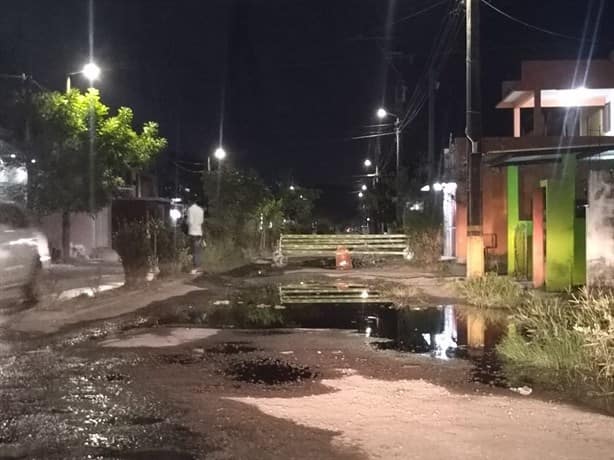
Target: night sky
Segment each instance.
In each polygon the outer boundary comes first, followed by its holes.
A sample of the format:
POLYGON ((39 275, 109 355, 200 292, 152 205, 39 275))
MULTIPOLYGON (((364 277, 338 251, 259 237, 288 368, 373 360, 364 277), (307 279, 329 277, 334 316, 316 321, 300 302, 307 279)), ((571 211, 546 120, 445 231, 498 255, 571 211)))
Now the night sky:
MULTIPOLYGON (((375 110, 382 102, 392 105, 395 84, 402 78, 411 93, 418 78, 422 75, 432 44, 452 0, 393 26, 390 42, 386 40, 386 17, 392 3, 394 22, 440 2, 433 0, 164 0, 96 0, 95 5, 95 59, 104 70, 98 86, 106 103, 112 106, 126 105, 134 108, 137 119, 159 121, 162 134, 169 139, 169 153, 187 161, 201 162, 218 144, 222 99, 225 103, 223 142, 235 165, 255 168, 268 180, 288 176, 301 185, 323 187, 337 206, 352 207, 351 191, 369 147, 369 140, 347 140, 352 136, 374 132, 375 110)), ((88 60, 87 0, 2 0, 0 19, 0 74, 27 73, 48 89, 63 90, 66 72, 78 70, 88 60)), ((489 135, 511 134, 511 114, 497 113, 493 108, 501 94, 500 81, 518 78, 521 59, 577 58, 579 41, 532 31, 482 6, 483 74, 485 133, 489 135)), ((588 5, 598 6, 598 0, 490 0, 496 6, 525 21, 566 35, 581 36, 588 5)), ((460 29, 439 79, 437 141, 442 148, 451 132, 460 137, 464 128, 464 28, 460 29)), ((407 165, 422 161, 426 144, 426 109, 403 134, 403 159, 407 165)), ((606 57, 614 48, 614 30, 610 26, 614 5, 605 5, 596 57, 606 57)), ((74 86, 86 87, 78 76, 73 81, 74 86)))

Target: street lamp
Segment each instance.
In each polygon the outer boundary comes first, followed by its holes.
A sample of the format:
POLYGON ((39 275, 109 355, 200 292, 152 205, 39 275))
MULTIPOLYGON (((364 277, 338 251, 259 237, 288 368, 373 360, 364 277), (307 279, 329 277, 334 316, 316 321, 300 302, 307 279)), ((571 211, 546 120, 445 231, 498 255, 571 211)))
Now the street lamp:
POLYGON ((362 191, 358 193, 358 196, 361 200, 364 196, 364 193, 362 191))
POLYGON ((290 185, 289 188, 290 191, 295 191, 295 189, 296 189, 294 185, 290 185))
POLYGON ((100 76, 101 70, 99 66, 93 62, 88 62, 90 63, 85 64, 83 68, 79 71, 73 72, 67 74, 66 83, 66 92, 69 93, 71 89, 71 76, 79 74, 83 75, 88 79, 90 83, 90 87, 93 87, 93 81, 97 80, 100 76))
MULTIPOLYGON (((223 161, 227 156, 226 152, 222 146, 220 146, 214 151, 213 155, 219 162, 223 161)), ((210 173, 211 170, 211 160, 210 162, 211 157, 209 155, 207 158, 207 168, 210 173)))
POLYGON ((101 73, 101 69, 94 62, 90 62, 86 64, 85 65, 82 70, 83 75, 90 81, 90 85, 93 81, 98 79, 101 73))
POLYGON ((370 168, 372 165, 372 161, 369 159, 365 159, 363 164, 366 168, 370 168))
POLYGON ((361 186, 361 190, 363 191, 367 191, 367 187, 368 188, 366 184, 364 184, 361 186))

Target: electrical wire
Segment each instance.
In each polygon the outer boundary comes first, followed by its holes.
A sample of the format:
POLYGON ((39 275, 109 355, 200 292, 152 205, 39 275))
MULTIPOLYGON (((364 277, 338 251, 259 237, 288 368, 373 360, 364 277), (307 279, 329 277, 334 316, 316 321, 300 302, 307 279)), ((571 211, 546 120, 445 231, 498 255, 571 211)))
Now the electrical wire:
POLYGON ((530 29, 561 38, 578 41, 583 41, 582 37, 573 36, 564 34, 554 31, 532 24, 513 16, 497 7, 491 3, 487 0, 481 0, 482 4, 483 3, 494 11, 510 20, 526 27, 530 29))
POLYGON ((435 3, 429 6, 414 13, 401 18, 400 19, 393 22, 392 21, 392 25, 394 25, 399 24, 408 20, 414 18, 423 14, 444 4, 448 2, 448 0, 442 0, 440 1, 435 3))

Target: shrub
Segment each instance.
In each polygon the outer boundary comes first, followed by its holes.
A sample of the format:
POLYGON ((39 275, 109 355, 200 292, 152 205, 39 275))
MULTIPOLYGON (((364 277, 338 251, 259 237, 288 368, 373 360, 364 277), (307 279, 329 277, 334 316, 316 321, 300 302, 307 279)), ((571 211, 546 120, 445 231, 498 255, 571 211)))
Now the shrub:
POLYGON ((440 222, 433 217, 428 215, 419 215, 414 213, 413 217, 404 224, 404 231, 408 238, 409 249, 413 252, 414 257, 413 262, 424 265, 432 265, 436 264, 440 261, 443 251, 443 241, 442 228, 440 222))
POLYGON ((480 307, 487 307, 508 308, 516 305, 523 300, 523 289, 513 278, 505 276, 499 276, 492 273, 488 273, 481 277, 468 279, 459 282, 458 287, 461 294, 469 304, 480 307))
POLYGON ((120 256, 124 270, 127 284, 135 282, 138 278, 143 279, 152 266, 152 251, 146 222, 139 220, 137 221, 125 221, 121 223, 119 228, 113 235, 113 246, 120 256))
POLYGON ((187 237, 180 231, 158 220, 143 221, 138 219, 137 221, 126 221, 121 223, 118 229, 113 235, 113 244, 121 259, 127 282, 132 283, 144 279, 148 272, 159 270, 161 275, 175 274, 186 268, 190 262, 190 254, 187 237))

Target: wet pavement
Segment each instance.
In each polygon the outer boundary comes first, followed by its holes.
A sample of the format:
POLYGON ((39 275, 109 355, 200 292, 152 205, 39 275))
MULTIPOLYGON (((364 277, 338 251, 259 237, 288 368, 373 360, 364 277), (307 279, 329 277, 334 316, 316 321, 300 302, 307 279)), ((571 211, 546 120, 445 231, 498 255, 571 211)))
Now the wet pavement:
MULTIPOLYGON (((387 380, 429 378, 444 385, 467 387, 484 383, 487 388, 507 386, 493 350, 505 327, 504 321, 484 317, 480 312, 453 305, 437 305, 430 307, 394 306, 370 285, 293 281, 285 286, 267 281, 257 286, 222 280, 212 292, 199 291, 156 302, 139 311, 114 318, 78 324, 44 336, 2 332, 10 348, 0 355, 0 459, 32 458, 169 459, 210 458, 365 458, 352 450, 341 451, 331 444, 331 433, 280 422, 263 414, 250 412, 227 399, 273 393, 283 397, 319 394, 331 391, 321 384, 323 380, 338 377, 350 371, 387 380), (305 447, 300 455, 293 457, 281 440, 272 441, 262 432, 259 424, 291 434, 305 447), (265 445, 262 455, 244 456, 260 442, 265 445), (242 444, 229 439, 240 426, 242 444), (297 286, 319 287, 310 293, 297 286), (308 302, 311 295, 318 297, 318 301, 308 302)), ((248 276, 266 278, 264 272, 248 270, 248 276)), ((242 271, 232 274, 233 278, 246 275, 242 271)))

